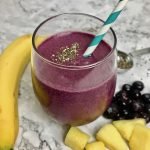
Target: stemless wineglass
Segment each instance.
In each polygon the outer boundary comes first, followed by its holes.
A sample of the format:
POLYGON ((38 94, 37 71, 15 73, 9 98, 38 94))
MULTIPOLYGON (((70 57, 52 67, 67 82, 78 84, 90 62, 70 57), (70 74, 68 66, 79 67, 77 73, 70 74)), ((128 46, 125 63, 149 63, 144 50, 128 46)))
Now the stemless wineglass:
POLYGON ((49 18, 41 23, 35 30, 32 39, 32 43, 33 45, 31 62, 32 66, 32 80, 35 93, 38 99, 48 114, 53 118, 58 121, 64 124, 75 125, 79 125, 87 123, 92 121, 102 114, 110 103, 112 99, 115 90, 116 82, 116 72, 117 68, 116 61, 116 43, 117 41, 115 33, 111 28, 104 38, 105 42, 111 46, 111 50, 107 56, 95 63, 89 65, 79 66, 69 66, 50 61, 42 56, 38 52, 38 46, 37 37, 40 36, 47 38, 55 34, 59 34, 60 32, 71 31, 88 32, 86 33, 96 34, 98 33, 103 23, 101 19, 90 15, 78 13, 65 13, 49 18))

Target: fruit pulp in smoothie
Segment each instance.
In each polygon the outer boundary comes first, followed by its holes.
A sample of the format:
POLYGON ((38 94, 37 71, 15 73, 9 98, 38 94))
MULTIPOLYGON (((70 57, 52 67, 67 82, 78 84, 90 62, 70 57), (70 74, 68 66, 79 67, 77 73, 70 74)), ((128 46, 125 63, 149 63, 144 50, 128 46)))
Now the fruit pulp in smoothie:
POLYGON ((86 123, 92 121, 102 114, 111 100, 113 96, 115 88, 116 80, 116 71, 111 71, 111 66, 113 62, 113 57, 110 62, 92 67, 85 68, 82 66, 89 66, 103 59, 111 53, 112 48, 103 40, 91 56, 87 58, 83 58, 83 54, 92 39, 93 39, 94 35, 88 33, 80 32, 62 32, 48 38, 43 42, 40 45, 37 49, 37 53, 33 57, 34 68, 32 66, 32 78, 33 82, 34 90, 40 102, 51 116, 62 123, 66 124, 77 125, 86 123), (36 57, 38 55, 42 56, 43 58, 36 57), (75 69, 77 65, 79 68, 75 69), (50 61, 51 63, 47 62, 50 61))

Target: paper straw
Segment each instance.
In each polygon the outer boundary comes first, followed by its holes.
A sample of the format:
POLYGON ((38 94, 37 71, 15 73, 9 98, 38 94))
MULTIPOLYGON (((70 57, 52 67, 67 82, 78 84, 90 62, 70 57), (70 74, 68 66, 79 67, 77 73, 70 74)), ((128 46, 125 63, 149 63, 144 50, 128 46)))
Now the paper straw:
POLYGON ((84 52, 83 56, 86 57, 90 56, 95 50, 102 40, 105 35, 112 25, 116 20, 119 15, 122 11, 126 5, 128 1, 129 0, 120 0, 119 2, 113 11, 104 23, 104 24, 101 29, 98 35, 96 35, 85 52, 84 52))

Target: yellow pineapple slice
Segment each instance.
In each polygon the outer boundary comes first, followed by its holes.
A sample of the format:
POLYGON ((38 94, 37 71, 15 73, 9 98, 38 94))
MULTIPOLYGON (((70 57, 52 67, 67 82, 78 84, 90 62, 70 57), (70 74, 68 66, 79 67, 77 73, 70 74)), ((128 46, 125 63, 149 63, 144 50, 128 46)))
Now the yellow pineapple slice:
POLYGON ((97 141, 96 142, 88 143, 85 148, 85 150, 106 150, 106 149, 103 142, 97 141))
POLYGON ((113 121, 113 124, 118 130, 122 136, 122 137, 128 141, 129 141, 132 133, 135 126, 135 125, 139 124, 145 126, 146 124, 144 119, 135 119, 131 120, 127 120, 113 121))
POLYGON ((71 150, 82 150, 86 147, 85 146, 87 143, 90 137, 90 136, 79 129, 75 127, 71 127, 66 136, 65 140, 65 144, 71 148, 73 149, 71 150))
POLYGON ((150 150, 150 129, 146 127, 140 125, 136 125, 134 129, 129 142, 130 150, 150 150))
POLYGON ((106 124, 108 125, 103 126, 98 132, 96 135, 97 140, 99 140, 103 142, 104 142, 104 143, 106 146, 107 147, 111 150, 128 150, 128 147, 126 143, 121 136, 117 129, 111 124, 106 124))

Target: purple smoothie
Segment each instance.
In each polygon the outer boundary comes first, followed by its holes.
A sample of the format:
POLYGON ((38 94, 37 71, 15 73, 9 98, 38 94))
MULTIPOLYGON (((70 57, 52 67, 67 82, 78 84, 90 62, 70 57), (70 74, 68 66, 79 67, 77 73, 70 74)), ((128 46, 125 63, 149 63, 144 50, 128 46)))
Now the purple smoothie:
POLYGON ((94 35, 86 33, 80 32, 64 32, 52 36, 48 38, 38 47, 37 52, 34 56, 33 62, 36 67, 32 68, 32 76, 34 88, 36 94, 41 103, 49 114, 54 118, 62 123, 66 124, 77 125, 86 123, 92 121, 102 114, 110 102, 113 96, 115 88, 116 82, 116 70, 112 67, 115 63, 115 55, 111 54, 112 48, 104 41, 102 41, 93 54, 93 55, 88 58, 83 58, 83 54, 85 50, 88 46, 94 35), (63 50, 68 48, 72 50, 72 46, 75 42, 77 52, 74 57, 70 57, 70 50, 69 53, 69 58, 64 60, 61 54, 63 50), (104 63, 99 63, 99 61, 105 59, 106 55, 110 59, 104 63), (44 59, 37 57, 39 53, 44 59), (51 61, 46 63, 45 59, 51 61))

